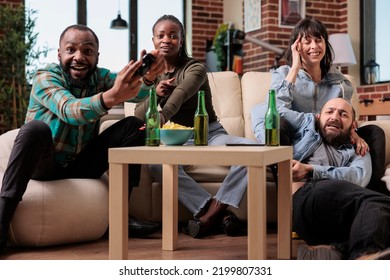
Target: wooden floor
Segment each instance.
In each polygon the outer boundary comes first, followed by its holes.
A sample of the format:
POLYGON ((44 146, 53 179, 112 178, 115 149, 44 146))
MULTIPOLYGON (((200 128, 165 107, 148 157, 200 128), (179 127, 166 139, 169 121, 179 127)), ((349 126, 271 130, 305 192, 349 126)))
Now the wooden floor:
MULTIPOLYGON (((242 260, 247 259, 247 235, 230 237, 223 234, 215 235, 200 239, 196 239, 179 232, 178 249, 174 251, 162 251, 161 231, 146 238, 129 238, 129 251, 128 258, 135 260, 192 260, 242 260)), ((96 241, 76 244, 58 246, 39 248, 7 248, 5 254, 0 255, 0 259, 13 260, 108 260, 108 238, 102 238, 96 241)), ((273 260, 277 259, 276 234, 276 230, 270 229, 267 235, 267 258, 273 260)), ((303 242, 300 240, 293 240, 292 245, 292 259, 296 259, 297 246, 303 242)))

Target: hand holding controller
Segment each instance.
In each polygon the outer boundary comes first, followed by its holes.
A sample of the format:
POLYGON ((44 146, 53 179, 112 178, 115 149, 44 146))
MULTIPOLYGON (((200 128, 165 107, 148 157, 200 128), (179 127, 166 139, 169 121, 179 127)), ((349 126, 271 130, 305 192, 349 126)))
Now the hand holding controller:
POLYGON ((153 63, 154 63, 156 59, 155 56, 150 53, 148 53, 144 55, 142 59, 142 64, 137 70, 135 73, 136 75, 140 75, 142 77, 145 75, 150 68, 153 63))

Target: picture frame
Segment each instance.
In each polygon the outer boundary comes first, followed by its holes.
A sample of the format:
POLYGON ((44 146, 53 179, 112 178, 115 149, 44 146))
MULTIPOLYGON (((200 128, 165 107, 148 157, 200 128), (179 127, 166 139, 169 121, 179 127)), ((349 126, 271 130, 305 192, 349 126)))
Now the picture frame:
POLYGON ((261 28, 261 0, 245 0, 244 5, 244 17, 245 27, 244 25, 245 32, 248 32, 257 30, 261 28))
POLYGON ((291 28, 297 24, 301 19, 305 18, 305 11, 306 9, 305 4, 305 0, 279 0, 279 26, 282 27, 291 27, 291 28))

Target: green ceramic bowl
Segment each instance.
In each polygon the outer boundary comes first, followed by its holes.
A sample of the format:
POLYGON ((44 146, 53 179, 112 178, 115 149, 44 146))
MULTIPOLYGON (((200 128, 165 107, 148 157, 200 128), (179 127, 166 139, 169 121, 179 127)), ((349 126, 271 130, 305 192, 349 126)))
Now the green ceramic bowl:
POLYGON ((168 146, 175 145, 182 145, 188 141, 192 135, 193 133, 193 129, 160 129, 160 139, 162 143, 168 146))

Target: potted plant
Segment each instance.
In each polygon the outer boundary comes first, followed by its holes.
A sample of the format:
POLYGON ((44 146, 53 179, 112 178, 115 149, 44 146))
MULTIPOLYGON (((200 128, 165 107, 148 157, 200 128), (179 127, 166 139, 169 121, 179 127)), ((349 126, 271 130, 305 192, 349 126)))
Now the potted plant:
POLYGON ((214 50, 218 60, 217 67, 219 71, 223 71, 226 70, 227 65, 226 58, 226 47, 227 31, 229 28, 229 24, 221 24, 218 28, 215 35, 213 43, 214 50))
POLYGON ((3 132, 19 127, 23 124, 28 103, 30 88, 29 83, 35 70, 34 62, 38 60, 41 55, 47 55, 47 47, 35 50, 34 48, 36 44, 38 33, 34 33, 36 11, 28 10, 22 5, 16 7, 8 5, 0 5, 0 102, 0 129, 3 132))
POLYGON ((237 39, 232 38, 235 30, 230 22, 225 24, 221 24, 217 30, 213 42, 213 46, 217 59, 217 67, 219 71, 224 71, 232 68, 234 63, 233 62, 233 58, 234 54, 238 54, 241 53, 242 45, 242 41, 237 39), (228 67, 228 60, 227 58, 229 49, 230 51, 230 67, 228 67), (228 38, 228 34, 231 36, 228 38), (230 42, 229 40, 230 37, 230 42))

